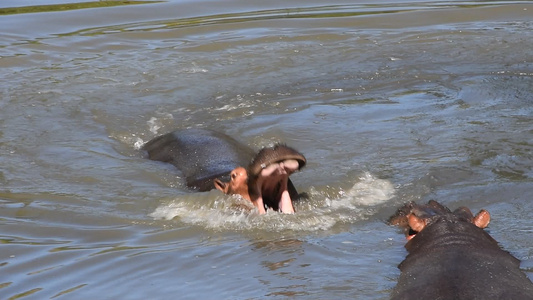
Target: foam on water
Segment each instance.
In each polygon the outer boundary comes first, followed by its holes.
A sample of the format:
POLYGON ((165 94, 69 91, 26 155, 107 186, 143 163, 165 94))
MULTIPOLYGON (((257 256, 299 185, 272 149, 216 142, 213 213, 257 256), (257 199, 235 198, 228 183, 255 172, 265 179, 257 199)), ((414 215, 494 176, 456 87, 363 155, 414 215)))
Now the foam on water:
POLYGON ((136 150, 140 150, 145 143, 142 138, 137 137, 135 140, 134 145, 134 149, 136 150))
POLYGON ((386 202, 394 196, 395 192, 394 186, 387 180, 377 178, 369 173, 364 173, 348 191, 338 191, 338 197, 328 197, 325 192, 317 191, 314 187, 310 190, 308 199, 304 199, 295 204, 297 213, 293 215, 282 214, 269 210, 266 215, 258 215, 251 205, 238 196, 225 196, 216 191, 205 193, 191 194, 177 198, 159 206, 149 215, 155 219, 171 220, 176 218, 180 221, 188 224, 201 226, 207 229, 224 230, 248 230, 260 228, 261 230, 272 231, 292 230, 297 231, 317 231, 330 229, 337 224, 354 222, 358 220, 366 218, 373 213, 372 207, 386 202))
POLYGON ((385 202, 393 197, 395 189, 391 182, 387 180, 376 178, 368 172, 365 172, 354 185, 351 189, 346 192, 346 197, 358 199, 356 204, 371 205, 376 205, 381 204, 385 202))
POLYGON ((150 129, 149 129, 152 133, 157 134, 159 129, 161 128, 161 124, 158 122, 157 118, 153 117, 146 123, 149 125, 150 129))

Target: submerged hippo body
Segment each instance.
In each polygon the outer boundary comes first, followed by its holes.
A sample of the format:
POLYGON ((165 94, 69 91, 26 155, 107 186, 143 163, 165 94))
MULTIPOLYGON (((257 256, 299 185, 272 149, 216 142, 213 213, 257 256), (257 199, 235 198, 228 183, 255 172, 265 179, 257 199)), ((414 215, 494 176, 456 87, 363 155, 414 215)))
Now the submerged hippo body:
POLYGON ((468 208, 462 207, 452 212, 447 208, 434 201, 430 201, 427 205, 408 204, 399 210, 391 219, 391 223, 405 228, 409 240, 405 246, 409 254, 399 266, 401 273, 398 283, 392 293, 392 299, 533 299, 533 284, 519 268, 520 261, 507 252, 501 249, 493 238, 482 229, 488 225, 491 215, 483 209, 475 217, 468 208))
POLYGON ((184 129, 165 134, 155 138, 144 145, 143 148, 148 154, 148 158, 153 160, 171 163, 181 171, 186 181, 187 187, 201 191, 207 191, 215 188, 213 183, 214 179, 221 178, 225 180, 229 180, 229 175, 232 170, 242 165, 246 166, 250 162, 254 155, 254 151, 250 148, 244 145, 227 135, 214 131, 203 129, 184 129))
POLYGON ((298 199, 298 194, 289 178, 291 174, 301 169, 306 163, 305 157, 300 153, 285 145, 278 144, 273 147, 262 149, 256 154, 249 148, 227 135, 209 130, 203 129, 187 129, 176 131, 157 137, 145 144, 143 148, 148 154, 148 159, 171 163, 179 169, 185 178, 188 187, 200 191, 207 191, 215 188, 227 194, 237 194, 252 202, 261 214, 270 209, 291 213, 295 211, 291 201, 298 199))

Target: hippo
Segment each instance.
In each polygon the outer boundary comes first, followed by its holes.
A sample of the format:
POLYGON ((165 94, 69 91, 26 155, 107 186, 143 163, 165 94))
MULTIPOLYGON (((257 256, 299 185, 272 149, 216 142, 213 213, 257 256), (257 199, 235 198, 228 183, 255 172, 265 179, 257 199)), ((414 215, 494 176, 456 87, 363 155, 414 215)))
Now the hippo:
POLYGON ((401 272, 398 283, 392 292, 391 299, 395 300, 416 298, 421 299, 533 299, 533 284, 519 268, 520 261, 509 253, 501 249, 498 244, 484 229, 490 223, 490 213, 482 209, 475 217, 467 207, 461 207, 452 212, 446 207, 431 199, 426 205, 419 205, 411 202, 403 206, 389 220, 390 224, 402 227, 405 231, 408 242, 404 245, 408 252, 407 258, 398 265, 401 272))
POLYGON ((299 195, 288 176, 304 167, 306 163, 306 158, 296 150, 283 144, 277 144, 272 147, 262 149, 256 153, 250 148, 242 144, 226 134, 206 129, 184 129, 174 131, 157 137, 146 143, 142 148, 148 155, 148 159, 170 163, 179 169, 184 177, 188 188, 198 191, 207 191, 213 189, 217 189, 228 195, 236 194, 251 202, 257 208, 259 213, 263 214, 269 209, 286 213, 294 213, 293 200, 297 200, 299 195))

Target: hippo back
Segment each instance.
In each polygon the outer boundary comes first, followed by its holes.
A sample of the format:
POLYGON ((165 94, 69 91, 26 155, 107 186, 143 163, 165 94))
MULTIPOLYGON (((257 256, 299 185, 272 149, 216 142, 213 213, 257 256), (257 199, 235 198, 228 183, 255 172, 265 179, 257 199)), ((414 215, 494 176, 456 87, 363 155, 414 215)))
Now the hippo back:
POLYGON ((176 131, 154 138, 142 147, 148 154, 148 159, 171 163, 179 169, 185 178, 188 187, 194 189, 201 191, 206 191, 214 188, 213 179, 227 177, 232 170, 239 166, 246 166, 250 161, 254 154, 253 150, 237 141, 230 136, 214 131, 203 129, 185 129, 176 131))
POLYGON ((450 213, 443 216, 438 216, 435 220, 408 242, 405 246, 409 254, 399 266, 401 273, 398 283, 393 291, 391 300, 404 299, 533 299, 533 284, 519 268, 520 261, 499 247, 496 241, 487 233, 473 224, 456 218, 450 213))

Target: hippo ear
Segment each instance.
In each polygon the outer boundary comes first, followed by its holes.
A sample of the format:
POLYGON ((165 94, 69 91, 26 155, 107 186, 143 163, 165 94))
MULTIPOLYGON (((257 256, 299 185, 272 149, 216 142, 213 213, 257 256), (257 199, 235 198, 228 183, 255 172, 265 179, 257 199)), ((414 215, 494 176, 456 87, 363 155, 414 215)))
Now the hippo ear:
POLYGON ((490 222, 490 215, 488 211, 483 209, 478 212, 478 213, 473 219, 473 223, 478 227, 482 229, 487 227, 490 222))
POLYGON ((229 184, 220 180, 221 179, 215 179, 214 182, 215 188, 221 191, 225 194, 227 194, 229 189, 229 184))
POLYGON ((422 219, 411 213, 408 217, 408 222, 409 226, 413 231, 418 232, 422 231, 425 227, 427 224, 426 219, 422 219))

